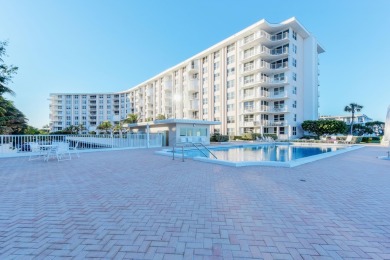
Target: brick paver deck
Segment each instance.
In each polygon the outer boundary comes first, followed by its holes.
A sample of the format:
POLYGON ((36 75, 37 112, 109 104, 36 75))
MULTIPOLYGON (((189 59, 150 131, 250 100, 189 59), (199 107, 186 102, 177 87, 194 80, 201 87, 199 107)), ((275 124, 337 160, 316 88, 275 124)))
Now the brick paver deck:
POLYGON ((294 168, 248 167, 234 168, 188 160, 184 162, 153 154, 153 150, 137 150, 85 153, 75 160, 59 162, 27 161, 27 157, 0 159, 0 259, 66 258, 190 259, 309 259, 313 258, 330 259, 390 259, 390 161, 380 160, 375 157, 385 154, 385 147, 367 147, 362 149, 294 168))

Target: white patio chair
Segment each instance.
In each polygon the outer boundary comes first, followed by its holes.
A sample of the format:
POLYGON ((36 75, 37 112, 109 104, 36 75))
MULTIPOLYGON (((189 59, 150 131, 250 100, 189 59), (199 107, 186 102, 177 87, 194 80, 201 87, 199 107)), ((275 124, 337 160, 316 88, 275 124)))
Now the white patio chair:
POLYGON ((57 143, 50 148, 45 158, 46 162, 47 161, 51 158, 57 158, 58 161, 71 160, 71 156, 69 148, 69 143, 64 142, 61 142, 57 143))
POLYGON ((60 161, 67 160, 71 160, 71 156, 69 147, 69 143, 63 142, 61 143, 59 143, 58 147, 57 145, 56 157, 57 155, 57 160, 60 161))
POLYGON ((348 144, 352 144, 353 135, 348 135, 344 141, 343 142, 343 143, 348 144))
POLYGON ((80 158, 79 149, 78 150, 79 141, 77 141, 75 145, 73 147, 69 147, 70 152, 71 151, 75 151, 74 152, 72 152, 76 154, 78 158, 80 158))
POLYGON ((35 142, 30 142, 28 143, 30 150, 30 152, 29 161, 42 158, 43 154, 41 148, 39 144, 35 142))

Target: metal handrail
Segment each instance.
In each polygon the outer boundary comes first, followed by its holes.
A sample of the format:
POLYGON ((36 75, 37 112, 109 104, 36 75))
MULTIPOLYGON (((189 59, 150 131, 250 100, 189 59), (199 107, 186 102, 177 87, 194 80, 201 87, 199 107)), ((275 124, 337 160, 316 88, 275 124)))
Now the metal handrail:
POLYGON ((204 153, 203 153, 204 152, 200 150, 196 145, 196 144, 200 145, 204 148, 212 155, 214 155, 212 156, 216 159, 218 158, 205 146, 201 143, 193 143, 193 147, 194 146, 200 151, 206 156, 208 156, 204 153))
POLYGON ((182 151, 182 162, 184 162, 184 147, 187 145, 191 145, 198 149, 201 153, 207 157, 207 153, 206 155, 197 145, 199 145, 206 149, 216 160, 217 158, 206 146, 201 143, 184 142, 182 143, 173 145, 173 149, 172 153, 173 155, 172 160, 175 160, 175 147, 181 145, 182 151))

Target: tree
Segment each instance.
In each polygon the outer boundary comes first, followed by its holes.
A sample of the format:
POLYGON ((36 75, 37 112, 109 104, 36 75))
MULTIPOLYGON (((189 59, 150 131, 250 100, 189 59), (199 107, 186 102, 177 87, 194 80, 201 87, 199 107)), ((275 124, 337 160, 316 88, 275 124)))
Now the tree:
POLYGON ((347 128, 345 122, 336 120, 306 120, 301 125, 303 130, 306 131, 310 132, 318 136, 325 135, 329 135, 341 133, 344 133, 347 128))
POLYGON ((84 130, 87 130, 85 126, 82 124, 81 124, 76 127, 78 127, 77 131, 78 129, 78 134, 82 133, 84 130))
POLYGON ((28 127, 24 130, 24 134, 31 135, 38 135, 42 133, 39 130, 39 129, 36 128, 31 126, 26 126, 28 127))
POLYGON ((6 94, 15 95, 11 88, 6 85, 12 81, 13 75, 17 73, 18 67, 11 65, 7 65, 4 63, 3 56, 6 56, 6 50, 7 42, 0 41, 0 134, 19 134, 23 132, 27 127, 27 119, 24 114, 15 107, 12 101, 7 100, 3 95, 6 94))
POLYGON ((158 114, 156 117, 156 120, 165 120, 166 118, 166 116, 162 114, 158 114))
POLYGON ((64 131, 69 133, 72 134, 77 134, 79 130, 79 127, 74 125, 70 125, 70 126, 64 129, 64 131))
POLYGON ((22 134, 27 127, 27 123, 26 122, 27 120, 24 114, 15 107, 12 101, 7 100, 0 96, 0 108, 1 106, 0 115, 0 134, 22 134))
POLYGON ((360 112, 362 110, 363 106, 356 103, 350 103, 349 105, 345 106, 344 110, 345 112, 349 112, 352 114, 351 118, 350 133, 352 136, 353 132, 353 127, 355 114, 356 112, 360 112))
POLYGON ((9 65, 4 64, 2 57, 6 55, 6 47, 9 43, 5 41, 0 41, 0 95, 7 93, 12 95, 16 94, 6 85, 10 82, 12 82, 13 74, 17 74, 18 67, 16 67, 12 65, 7 66, 9 65))
POLYGON ((105 132, 106 133, 107 133, 111 132, 113 127, 111 123, 112 122, 106 121, 103 122, 98 126, 97 127, 98 130, 101 130, 105 132))
POLYGON ((119 123, 115 125, 113 129, 115 132, 119 132, 120 137, 122 137, 122 133, 125 128, 123 126, 123 122, 120 121, 119 123))
POLYGON ((138 121, 138 115, 136 114, 128 114, 126 119, 122 121, 125 123, 137 123, 138 121))
POLYGON ((371 129, 372 133, 374 133, 378 135, 383 135, 384 131, 385 123, 380 121, 371 121, 373 122, 369 122, 365 123, 365 126, 370 129, 371 129))

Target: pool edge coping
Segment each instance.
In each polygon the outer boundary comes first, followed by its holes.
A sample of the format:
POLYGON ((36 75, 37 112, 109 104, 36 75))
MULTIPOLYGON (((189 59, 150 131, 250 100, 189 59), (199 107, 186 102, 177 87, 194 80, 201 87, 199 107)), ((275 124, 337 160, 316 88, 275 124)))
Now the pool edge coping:
MULTIPOLYGON (((330 146, 346 146, 345 149, 335 150, 337 151, 323 153, 294 160, 286 162, 260 161, 231 162, 231 161, 217 159, 213 159, 201 157, 195 157, 191 158, 185 157, 187 159, 191 159, 195 161, 198 161, 233 167, 260 166, 280 167, 291 168, 316 161, 334 156, 356 150, 365 147, 362 145, 344 145, 336 144, 338 145, 331 144, 330 146)), ((168 156, 172 156, 172 152, 170 155, 166 151, 170 149, 165 149, 162 151, 157 151, 154 153, 161 155, 168 156)), ((321 144, 309 145, 308 144, 302 145, 296 144, 296 143, 292 145, 303 146, 321 146, 321 144)), ((182 158, 181 154, 177 153, 176 152, 178 160, 182 158)), ((268 145, 271 144, 283 144, 281 143, 263 143, 268 145)), ((255 146, 260 144, 248 144, 247 146, 255 146)), ((238 145, 228 145, 223 147, 230 147, 238 145)), ((329 146, 329 143, 322 146, 329 146)))

